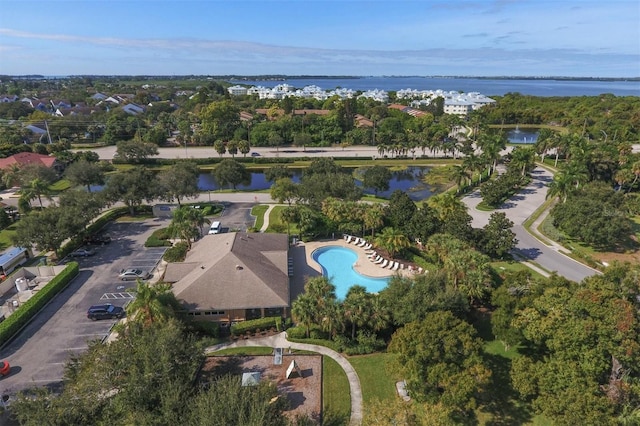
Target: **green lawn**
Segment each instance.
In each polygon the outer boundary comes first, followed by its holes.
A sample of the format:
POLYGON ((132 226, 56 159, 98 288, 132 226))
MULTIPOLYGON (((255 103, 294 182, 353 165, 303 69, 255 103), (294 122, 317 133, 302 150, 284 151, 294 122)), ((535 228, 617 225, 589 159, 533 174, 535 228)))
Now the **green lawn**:
POLYGON ((387 353, 377 353, 368 355, 350 357, 349 361, 355 369, 359 377, 362 389, 364 403, 365 405, 373 400, 387 400, 394 399, 396 395, 395 383, 400 379, 393 376, 387 369, 387 362, 395 355, 387 353))
POLYGON ((543 279, 544 277, 537 272, 531 269, 522 263, 515 261, 497 261, 490 263, 491 267, 495 270, 497 274, 501 275, 502 273, 509 272, 517 272, 523 270, 529 270, 532 274, 533 278, 538 279, 543 279))
POLYGON ((0 250, 4 250, 14 245, 12 244, 11 238, 16 232, 16 222, 8 227, 0 231, 0 250))
POLYGON ((348 380, 346 375, 337 362, 327 356, 323 356, 323 410, 324 424, 330 424, 335 426, 348 424, 350 416, 350 393, 348 380))
POLYGON ((71 187, 71 183, 66 179, 60 179, 49 186, 49 189, 54 192, 58 192, 66 190, 70 188, 71 187))
MULTIPOLYGON (((266 232, 287 232, 287 224, 281 220, 281 211, 287 207, 285 206, 275 206, 271 211, 269 218, 269 226, 266 232)), ((293 223, 289 225, 289 234, 294 235, 299 234, 299 231, 297 225, 293 223)))
POLYGON ((264 223, 264 216, 269 206, 265 205, 258 205, 253 207, 251 211, 251 215, 256 217, 256 222, 255 220, 254 228, 259 231, 262 227, 264 223))

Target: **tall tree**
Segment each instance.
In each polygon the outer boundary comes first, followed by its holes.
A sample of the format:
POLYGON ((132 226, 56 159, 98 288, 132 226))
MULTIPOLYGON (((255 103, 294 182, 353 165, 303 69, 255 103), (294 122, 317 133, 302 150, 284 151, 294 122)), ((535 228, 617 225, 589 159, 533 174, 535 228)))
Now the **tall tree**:
POLYGON ((85 186, 88 192, 91 192, 91 185, 104 185, 104 174, 103 169, 100 164, 82 159, 71 164, 65 170, 65 176, 72 184, 77 185, 85 186))
POLYGON ((168 169, 161 171, 158 175, 158 179, 160 190, 160 198, 169 202, 176 201, 181 207, 181 199, 195 197, 199 194, 198 181, 199 170, 195 162, 191 161, 178 161, 168 169))
POLYGON ((476 399, 481 395, 489 381, 491 372, 484 364, 482 358, 483 347, 480 339, 476 337, 476 331, 471 325, 445 311, 435 311, 427 314, 424 320, 410 323, 394 333, 388 350, 397 355, 393 363, 396 371, 406 378, 408 390, 416 400, 432 403, 440 402, 446 406, 463 413, 473 410, 476 406, 476 399))
POLYGON ((376 165, 377 166, 370 167, 365 170, 363 180, 363 184, 365 188, 374 188, 374 193, 377 197, 378 191, 385 191, 389 189, 389 182, 391 179, 392 175, 390 171, 387 167, 376 165))
POLYGON ((158 154, 158 148, 156 144, 145 142, 137 141, 122 141, 117 143, 115 158, 124 162, 128 162, 136 164, 142 163, 149 158, 158 154))
POLYGON ((515 234, 512 230, 513 222, 508 219, 505 213, 501 212, 493 212, 490 216, 488 224, 483 227, 482 239, 481 244, 483 252, 488 255, 495 258, 505 258, 516 245, 518 241, 515 237, 515 234))
POLYGON ((235 190, 238 185, 244 183, 250 184, 251 178, 251 174, 245 167, 245 166, 232 159, 224 159, 215 167, 212 173, 220 186, 230 185, 235 190))
POLYGON ((155 175, 149 170, 142 167, 138 166, 110 176, 105 187, 105 198, 111 202, 122 201, 129 209, 131 214, 134 215, 136 207, 142 205, 143 201, 151 202, 158 194, 158 188, 156 182, 155 175))

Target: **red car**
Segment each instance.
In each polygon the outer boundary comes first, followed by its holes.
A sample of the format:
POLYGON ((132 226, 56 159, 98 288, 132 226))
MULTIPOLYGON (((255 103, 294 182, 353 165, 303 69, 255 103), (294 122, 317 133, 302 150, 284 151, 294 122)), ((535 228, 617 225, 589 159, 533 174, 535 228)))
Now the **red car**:
POLYGON ((9 362, 5 361, 0 361, 0 376, 5 376, 9 374, 11 368, 9 362))

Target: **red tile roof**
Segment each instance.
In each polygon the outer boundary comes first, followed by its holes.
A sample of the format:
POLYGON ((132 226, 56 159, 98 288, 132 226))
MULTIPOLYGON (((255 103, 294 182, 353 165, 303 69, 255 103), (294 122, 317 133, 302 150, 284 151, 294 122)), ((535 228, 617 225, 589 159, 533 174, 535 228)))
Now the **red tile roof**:
POLYGON ((22 152, 16 154, 9 157, 0 159, 0 169, 3 169, 13 164, 17 164, 23 166, 29 164, 39 164, 43 165, 47 167, 52 167, 56 161, 55 157, 34 153, 26 152, 22 152))

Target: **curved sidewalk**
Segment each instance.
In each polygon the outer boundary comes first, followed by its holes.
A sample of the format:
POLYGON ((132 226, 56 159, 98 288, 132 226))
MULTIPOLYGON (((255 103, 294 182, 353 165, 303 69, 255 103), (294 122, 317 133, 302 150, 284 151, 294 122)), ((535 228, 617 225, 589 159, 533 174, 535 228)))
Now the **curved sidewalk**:
POLYGON ((330 357, 339 364, 346 374, 349 383, 351 407, 350 422, 350 426, 358 426, 362 424, 363 414, 363 404, 362 393, 359 378, 355 370, 346 358, 339 353, 323 346, 318 345, 289 342, 286 337, 286 331, 277 335, 259 338, 254 338, 216 345, 205 349, 206 353, 214 352, 222 349, 238 347, 249 347, 256 346, 278 348, 288 348, 316 352, 330 357))

